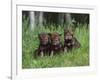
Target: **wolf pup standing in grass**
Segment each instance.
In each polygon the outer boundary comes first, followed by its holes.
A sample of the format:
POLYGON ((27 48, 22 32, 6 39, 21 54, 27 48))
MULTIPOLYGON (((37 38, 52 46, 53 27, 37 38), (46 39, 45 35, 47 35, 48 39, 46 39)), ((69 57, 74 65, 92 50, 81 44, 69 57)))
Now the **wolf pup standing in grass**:
POLYGON ((38 51, 38 55, 40 55, 42 57, 48 53, 50 53, 50 49, 49 51, 50 47, 50 38, 48 34, 46 33, 41 33, 38 35, 40 43, 39 46, 38 51))
POLYGON ((74 35, 72 30, 66 29, 64 29, 64 52, 66 52, 73 49, 74 48, 79 48, 80 47, 80 43, 79 42, 74 35))
POLYGON ((52 32, 50 36, 51 40, 50 51, 50 55, 53 56, 53 54, 56 54, 62 51, 62 47, 61 38, 61 34, 60 34, 56 32, 53 33, 52 32))

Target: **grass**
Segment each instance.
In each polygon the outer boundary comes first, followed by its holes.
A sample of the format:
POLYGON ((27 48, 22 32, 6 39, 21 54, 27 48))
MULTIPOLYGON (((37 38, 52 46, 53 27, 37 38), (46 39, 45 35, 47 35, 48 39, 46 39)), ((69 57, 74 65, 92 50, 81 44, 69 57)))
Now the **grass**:
POLYGON ((60 67, 67 67, 82 66, 88 66, 89 64, 89 29, 87 27, 89 26, 85 24, 81 25, 78 25, 75 29, 75 33, 74 31, 75 36, 81 44, 81 47, 78 49, 74 49, 71 51, 67 53, 63 54, 63 51, 61 54, 53 56, 52 58, 48 56, 44 56, 43 58, 37 57, 39 58, 35 58, 34 55, 35 54, 34 51, 38 48, 39 42, 38 37, 38 33, 43 32, 51 33, 54 32, 58 32, 62 34, 61 39, 63 43, 63 34, 64 32, 62 27, 60 26, 56 27, 52 25, 46 27, 40 26, 42 27, 35 27, 33 31, 32 31, 28 28, 29 26, 27 20, 24 20, 23 23, 22 28, 23 26, 22 36, 23 40, 22 41, 22 68, 45 68, 60 67))

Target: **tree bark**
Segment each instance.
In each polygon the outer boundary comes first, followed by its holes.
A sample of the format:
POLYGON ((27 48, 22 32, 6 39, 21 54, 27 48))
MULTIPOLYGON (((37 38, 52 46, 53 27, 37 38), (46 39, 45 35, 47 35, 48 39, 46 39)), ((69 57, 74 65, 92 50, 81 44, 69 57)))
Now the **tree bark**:
POLYGON ((30 25, 30 29, 33 30, 34 30, 35 24, 35 12, 34 11, 30 11, 29 13, 30 25))
POLYGON ((38 26, 42 27, 43 25, 43 12, 39 12, 39 22, 38 26))
POLYGON ((59 25, 63 26, 64 22, 64 13, 59 13, 58 16, 58 21, 59 25))
POLYGON ((66 13, 65 16, 65 20, 68 25, 72 24, 71 18, 71 14, 70 13, 66 13))

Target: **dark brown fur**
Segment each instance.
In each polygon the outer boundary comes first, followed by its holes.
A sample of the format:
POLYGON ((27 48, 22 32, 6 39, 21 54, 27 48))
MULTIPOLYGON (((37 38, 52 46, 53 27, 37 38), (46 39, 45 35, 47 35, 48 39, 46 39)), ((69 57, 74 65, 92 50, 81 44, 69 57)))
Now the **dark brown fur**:
POLYGON ((74 48, 79 48, 80 46, 80 44, 78 40, 74 37, 73 32, 72 30, 65 29, 64 32, 64 50, 65 52, 70 50, 74 48))
POLYGON ((40 45, 39 43, 38 54, 39 55, 42 57, 48 53, 49 53, 50 49, 49 51, 50 47, 50 39, 48 38, 50 38, 48 34, 46 33, 42 33, 38 35, 39 37, 40 45))
POLYGON ((59 53, 62 49, 62 44, 60 39, 61 35, 60 34, 55 32, 56 33, 52 33, 50 36, 51 40, 50 50, 50 54, 52 57, 54 53, 59 53))

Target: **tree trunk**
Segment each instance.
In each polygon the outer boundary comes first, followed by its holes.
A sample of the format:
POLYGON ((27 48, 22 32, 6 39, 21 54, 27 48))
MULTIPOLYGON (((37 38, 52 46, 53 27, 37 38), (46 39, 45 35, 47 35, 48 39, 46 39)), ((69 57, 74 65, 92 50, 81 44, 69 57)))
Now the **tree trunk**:
POLYGON ((39 22, 38 26, 42 27, 43 25, 43 12, 39 12, 39 22))
POLYGON ((71 14, 70 13, 66 13, 65 16, 65 20, 68 25, 71 25, 72 23, 71 18, 71 14))
POLYGON ((34 11, 30 11, 29 13, 30 25, 30 29, 33 30, 34 30, 35 24, 35 12, 34 11))
POLYGON ((64 13, 59 13, 58 16, 58 24, 62 26, 63 26, 64 22, 64 13))

